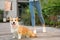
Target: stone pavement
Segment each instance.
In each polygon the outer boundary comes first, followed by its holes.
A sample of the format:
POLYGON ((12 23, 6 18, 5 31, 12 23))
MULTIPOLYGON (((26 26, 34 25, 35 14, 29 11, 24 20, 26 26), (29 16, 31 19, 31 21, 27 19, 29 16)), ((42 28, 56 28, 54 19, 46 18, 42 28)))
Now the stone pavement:
MULTIPOLYGON (((37 32, 37 36, 39 37, 35 38, 23 38, 19 40, 59 40, 60 40, 60 29, 55 28, 51 27, 46 27, 47 31, 48 32, 44 33, 42 31, 42 27, 36 26, 37 32)), ((17 38, 15 39, 12 38, 12 34, 10 32, 10 27, 9 23, 0 23, 0 40, 18 40, 17 38)), ((34 27, 28 26, 28 28, 32 29, 34 27)))

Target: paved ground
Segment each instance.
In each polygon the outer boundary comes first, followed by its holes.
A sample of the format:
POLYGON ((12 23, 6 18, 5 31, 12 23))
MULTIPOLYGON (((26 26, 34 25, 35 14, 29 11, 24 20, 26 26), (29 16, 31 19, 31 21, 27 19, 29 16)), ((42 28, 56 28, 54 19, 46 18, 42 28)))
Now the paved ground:
MULTIPOLYGON (((60 40, 60 29, 58 29, 50 27, 46 27, 47 31, 48 32, 44 33, 42 31, 42 27, 36 26, 37 30, 37 36, 39 37, 35 38, 24 38, 20 40, 60 40)), ((19 39, 14 39, 12 38, 12 34, 10 32, 10 27, 9 23, 0 23, 0 40, 17 40, 19 39)), ((27 26, 31 29, 33 28, 31 26, 27 26)))

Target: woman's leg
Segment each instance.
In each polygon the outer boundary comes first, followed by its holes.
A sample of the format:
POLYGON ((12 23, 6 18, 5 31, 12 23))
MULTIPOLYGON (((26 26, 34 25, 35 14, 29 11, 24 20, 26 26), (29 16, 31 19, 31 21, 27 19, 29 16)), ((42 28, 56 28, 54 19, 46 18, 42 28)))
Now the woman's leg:
POLYGON ((38 15, 43 27, 43 32, 46 32, 45 23, 42 13, 41 5, 40 5, 39 1, 36 1, 35 4, 35 6, 38 12, 38 15))
POLYGON ((32 25, 34 28, 34 33, 36 33, 35 26, 35 18, 34 7, 34 2, 32 1, 33 2, 29 2, 29 6, 31 17, 31 21, 32 25))
POLYGON ((34 8, 34 2, 29 2, 29 6, 31 17, 31 21, 33 28, 35 25, 35 19, 34 8))

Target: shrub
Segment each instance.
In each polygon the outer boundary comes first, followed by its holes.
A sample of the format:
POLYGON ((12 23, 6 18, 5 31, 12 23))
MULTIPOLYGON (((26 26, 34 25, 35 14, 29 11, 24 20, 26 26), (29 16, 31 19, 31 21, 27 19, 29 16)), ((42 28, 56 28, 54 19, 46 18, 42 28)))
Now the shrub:
POLYGON ((0 22, 4 21, 3 20, 3 10, 0 10, 0 22))
MULTIPOLYGON (((57 24, 57 15, 60 15, 60 10, 59 12, 60 8, 59 10, 60 7, 58 6, 54 6, 50 7, 42 9, 42 13, 43 11, 42 15, 43 14, 46 25, 52 26, 56 26, 60 23, 57 24)), ((22 19, 25 25, 31 25, 31 18, 29 8, 30 7, 26 7, 24 13, 22 13, 22 19)), ((41 24, 40 21, 38 17, 38 14, 35 10, 35 17, 36 25, 40 25, 41 24)))

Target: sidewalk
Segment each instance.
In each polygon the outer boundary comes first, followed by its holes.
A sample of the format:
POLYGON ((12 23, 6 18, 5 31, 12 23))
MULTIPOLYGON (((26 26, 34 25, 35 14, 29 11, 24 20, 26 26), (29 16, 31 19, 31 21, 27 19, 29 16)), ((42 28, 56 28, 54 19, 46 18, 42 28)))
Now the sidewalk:
MULTIPOLYGON (((42 31, 42 27, 36 26, 37 32, 37 36, 39 37, 35 38, 24 38, 20 40, 60 40, 60 29, 58 29, 50 27, 46 27, 47 31, 48 32, 44 33, 42 31)), ((18 40, 16 39, 12 39, 12 34, 10 32, 10 27, 9 23, 0 23, 0 40, 18 40)), ((28 28, 32 29, 34 27, 28 26, 28 28)))

